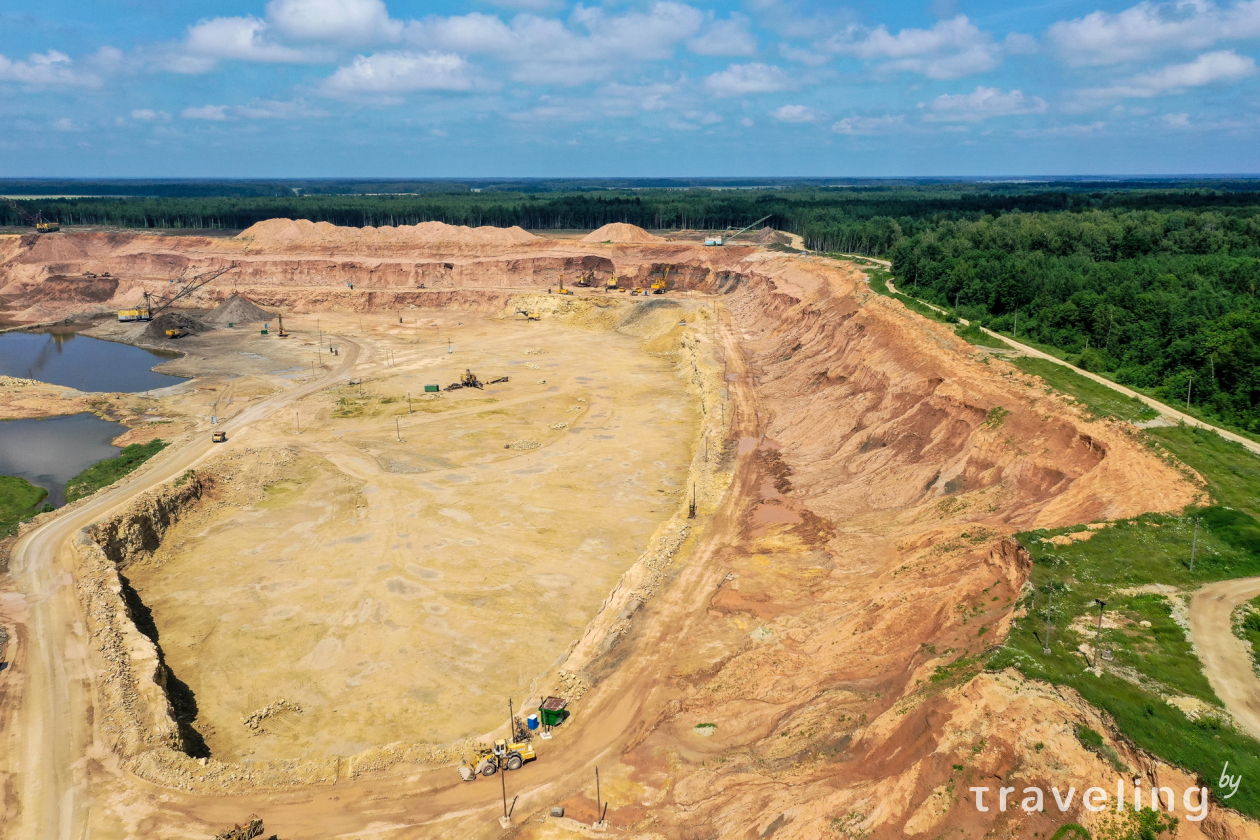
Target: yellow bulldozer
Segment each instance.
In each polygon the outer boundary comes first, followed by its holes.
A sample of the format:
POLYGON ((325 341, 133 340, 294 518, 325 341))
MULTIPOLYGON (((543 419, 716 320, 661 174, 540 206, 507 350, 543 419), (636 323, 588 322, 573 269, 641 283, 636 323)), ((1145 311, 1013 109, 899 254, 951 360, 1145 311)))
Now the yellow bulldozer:
POLYGON ((497 739, 491 748, 478 752, 470 763, 466 762, 460 765, 459 770, 461 777, 466 781, 472 781, 479 775, 490 777, 501 769, 508 770, 517 770, 525 763, 536 759, 537 755, 529 740, 509 741, 505 739, 497 739))

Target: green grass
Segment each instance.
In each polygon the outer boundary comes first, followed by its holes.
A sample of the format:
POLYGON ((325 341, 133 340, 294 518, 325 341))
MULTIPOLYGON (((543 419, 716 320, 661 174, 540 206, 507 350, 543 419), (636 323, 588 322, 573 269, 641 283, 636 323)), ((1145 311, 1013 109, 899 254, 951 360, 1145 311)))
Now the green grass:
POLYGON ((955 328, 956 334, 973 345, 1001 349, 1008 348, 1007 344, 1000 339, 994 337, 982 331, 976 323, 972 322, 968 326, 955 328))
POLYGON ((67 504, 90 495, 98 490, 111 484, 134 470, 165 448, 168 444, 160 439, 155 439, 147 443, 127 445, 117 457, 98 462, 73 478, 67 485, 65 496, 67 504))
POLYGON ((936 321, 956 321, 930 307, 916 299, 900 293, 894 293, 887 287, 887 282, 892 276, 888 270, 878 265, 870 265, 866 271, 870 286, 876 293, 899 300, 908 308, 919 314, 936 321))
POLYGON ((1214 432, 1189 426, 1156 427, 1148 430, 1148 434, 1179 459, 1202 475, 1214 500, 1219 504, 1238 509, 1260 520, 1260 457, 1252 453, 1240 444, 1226 440, 1214 432))
POLYGON ((18 524, 41 512, 40 504, 48 494, 47 490, 33 485, 21 478, 9 476, 0 476, 0 537, 8 536, 16 532, 18 524))
MULTIPOLYGON (((1089 702, 1109 713, 1125 737, 1164 759, 1199 774, 1211 787, 1226 761, 1245 774, 1260 774, 1260 743, 1207 715, 1193 721, 1161 698, 1161 694, 1189 696, 1219 707, 1221 703, 1209 684, 1181 626, 1173 618, 1173 604, 1163 593, 1119 593, 1147 584, 1165 584, 1187 593, 1213 581, 1260 574, 1260 457, 1210 431, 1180 426, 1147 430, 1148 442, 1161 446, 1204 477, 1214 505, 1187 509, 1179 515, 1145 514, 1099 531, 1091 538, 1060 547, 1045 540, 1083 527, 1025 532, 1017 537, 1033 556, 1032 591, 1020 602, 1027 614, 1016 620, 1009 638, 985 663, 991 668, 1016 667, 1032 678, 1075 688, 1089 702), (1089 664, 1077 646, 1092 645, 1098 597, 1119 626, 1103 630, 1103 646, 1113 651, 1100 677, 1086 671, 1089 664), (1053 592, 1050 654, 1044 653, 1049 593, 1053 592), (1194 569, 1189 564, 1196 515, 1200 520, 1194 569)), ((1042 360, 1020 358, 1016 364, 1076 398, 1097 415, 1142 419, 1145 407, 1067 369, 1042 360)), ((1229 799, 1229 805, 1253 817, 1260 817, 1260 786, 1253 785, 1229 799)), ((1260 621, 1254 621, 1255 642, 1260 642, 1260 621)))
POLYGON ((1083 404, 1096 416, 1109 416, 1131 421, 1149 420, 1158 416, 1158 412, 1135 398, 1125 396, 1068 368, 1043 359, 1022 356, 1011 358, 1012 362, 1026 373, 1041 377, 1052 387, 1075 398, 1083 404))
POLYGON ((1251 645, 1253 661, 1256 669, 1260 672, 1260 598, 1256 598, 1240 606, 1239 611, 1241 619, 1236 629, 1237 635, 1251 645))

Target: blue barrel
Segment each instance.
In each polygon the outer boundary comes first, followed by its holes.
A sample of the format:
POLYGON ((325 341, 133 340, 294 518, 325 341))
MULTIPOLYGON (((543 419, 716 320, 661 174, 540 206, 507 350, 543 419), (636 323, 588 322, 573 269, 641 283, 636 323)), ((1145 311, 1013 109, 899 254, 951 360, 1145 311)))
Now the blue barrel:
POLYGON ((539 728, 539 718, 537 714, 530 714, 527 718, 527 726, 531 731, 539 728))

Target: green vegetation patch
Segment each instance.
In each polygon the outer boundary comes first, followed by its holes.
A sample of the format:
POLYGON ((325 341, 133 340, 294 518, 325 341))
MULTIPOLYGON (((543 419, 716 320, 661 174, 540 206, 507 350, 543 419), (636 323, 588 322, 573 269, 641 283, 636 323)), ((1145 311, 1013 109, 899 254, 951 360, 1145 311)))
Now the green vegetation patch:
POLYGON ((1022 356, 1011 359, 1014 364, 1026 373, 1041 377, 1052 387, 1075 398, 1097 417, 1110 416, 1134 422, 1154 419, 1159 414, 1137 398, 1124 396, 1111 388, 1079 374, 1071 369, 1044 359, 1022 356))
MULTIPOLYGON (((938 321, 957 321, 956 317, 952 319, 915 298, 897 292, 895 293, 888 288, 887 281, 893 276, 888 270, 879 265, 872 265, 867 268, 866 274, 868 278, 870 287, 878 294, 898 300, 911 310, 930 319, 938 321)), ((844 255, 835 258, 849 260, 844 255)))
POLYGON ((167 442, 160 439, 155 439, 146 443, 128 445, 114 458, 98 462, 73 478, 67 485, 65 495, 67 504, 90 495, 102 488, 110 485, 136 469, 167 446, 167 442))
POLYGON ((1240 605, 1235 615, 1235 633, 1244 641, 1251 645, 1252 656, 1255 670, 1260 674, 1260 597, 1240 605))
POLYGON ((1002 340, 984 332, 976 322, 971 322, 966 326, 957 327, 955 331, 959 337, 974 345, 998 349, 1007 349, 1008 345, 1002 340))
MULTIPOLYGON (((1032 590, 1020 601, 1024 614, 1016 620, 1008 640, 988 659, 989 668, 1016 667, 1029 677, 1075 688, 1087 701, 1111 714, 1119 730, 1135 744, 1196 773, 1212 785, 1226 761, 1246 774, 1260 773, 1260 743, 1222 723, 1224 716, 1210 712, 1221 705, 1186 637, 1182 596, 1209 582, 1260 574, 1260 526, 1255 517, 1260 488, 1260 458, 1211 432, 1179 426, 1150 429, 1150 436, 1204 477, 1217 505, 1187 509, 1180 515, 1146 514, 1097 531, 1091 538, 1057 546, 1049 538, 1085 530, 1081 527, 1026 532, 1017 536, 1033 555, 1032 590), (1101 647, 1111 652, 1099 675, 1086 671, 1093 663, 1079 648, 1094 652, 1098 609, 1095 598, 1107 603, 1101 647), (1207 711, 1193 720, 1163 698, 1187 696, 1208 704, 1207 711), (1189 569, 1193 541, 1196 563, 1189 569), (1195 518, 1200 519, 1196 541, 1195 518)), ((1260 817, 1260 786, 1240 789, 1228 804, 1252 817, 1260 817)), ((1093 398, 1095 408, 1116 408, 1083 391, 1076 392, 1083 402, 1093 398)), ((1260 642, 1260 620, 1256 620, 1256 639, 1260 642)))
POLYGON ((21 478, 9 476, 0 476, 0 537, 8 536, 16 532, 18 524, 41 512, 40 504, 48 494, 46 489, 33 485, 21 478))

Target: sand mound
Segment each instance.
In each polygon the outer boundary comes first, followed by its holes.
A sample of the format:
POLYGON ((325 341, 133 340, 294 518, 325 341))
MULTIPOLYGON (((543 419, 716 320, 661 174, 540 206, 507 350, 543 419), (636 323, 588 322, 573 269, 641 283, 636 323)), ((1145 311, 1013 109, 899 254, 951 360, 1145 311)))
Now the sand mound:
POLYGON ((406 248, 420 248, 457 253, 479 251, 537 241, 537 237, 516 226, 510 228, 453 226, 438 222, 427 222, 411 226, 353 228, 306 220, 272 219, 255 224, 237 236, 238 240, 251 240, 254 248, 271 250, 316 249, 320 248, 376 251, 406 248))
POLYGON ((268 321, 275 319, 275 314, 258 306, 246 298, 235 293, 202 319, 207 324, 217 327, 226 326, 230 323, 235 324, 244 324, 268 321))
POLYGON ((583 237, 581 241, 587 243, 601 243, 605 242, 622 243, 653 243, 664 242, 662 238, 652 235, 642 228, 634 225, 622 223, 610 223, 583 237))
POLYGON ((755 232, 750 232, 740 239, 746 238, 754 242, 765 245, 772 244, 786 244, 790 245, 792 241, 790 235, 766 226, 755 232))
POLYGON ((200 320, 179 312, 166 312, 159 315, 149 323, 143 334, 146 338, 165 339, 167 330, 176 329, 182 330, 186 334, 195 334, 205 332, 214 328, 200 320))

